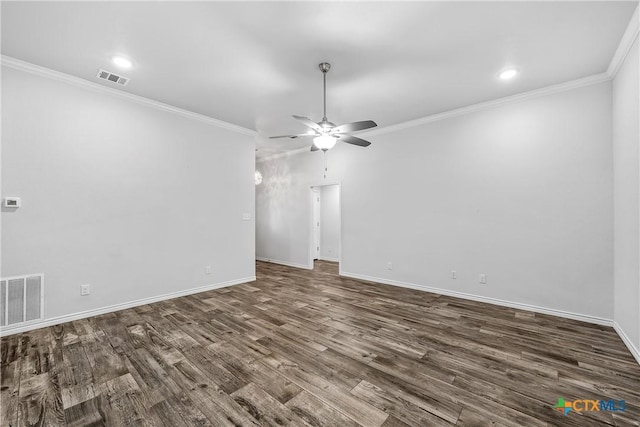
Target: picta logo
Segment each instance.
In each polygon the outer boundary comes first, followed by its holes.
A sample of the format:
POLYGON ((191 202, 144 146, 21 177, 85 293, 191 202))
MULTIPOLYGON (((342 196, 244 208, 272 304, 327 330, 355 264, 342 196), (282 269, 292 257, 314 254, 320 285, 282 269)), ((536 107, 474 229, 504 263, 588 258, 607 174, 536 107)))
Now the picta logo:
POLYGON ((616 400, 610 399, 606 400, 602 399, 596 400, 586 399, 567 401, 564 398, 560 397, 554 407, 557 410, 564 413, 564 415, 568 415, 572 410, 579 413, 586 412, 596 412, 603 411, 618 412, 626 410, 625 400, 616 400))

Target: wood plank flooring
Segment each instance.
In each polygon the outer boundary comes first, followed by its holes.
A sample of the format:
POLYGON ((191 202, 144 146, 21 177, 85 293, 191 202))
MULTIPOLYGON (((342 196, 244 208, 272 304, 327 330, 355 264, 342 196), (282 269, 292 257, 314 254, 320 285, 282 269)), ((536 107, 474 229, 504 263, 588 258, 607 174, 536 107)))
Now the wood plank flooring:
POLYGON ((129 426, 444 426, 638 426, 640 418, 640 369, 612 328, 422 292, 338 277, 336 264, 318 261, 313 272, 258 262, 256 282, 230 287, 6 337, 1 340, 1 426, 129 426), (626 411, 571 411, 567 416, 553 408, 560 397, 568 401, 579 399, 625 400, 626 411))

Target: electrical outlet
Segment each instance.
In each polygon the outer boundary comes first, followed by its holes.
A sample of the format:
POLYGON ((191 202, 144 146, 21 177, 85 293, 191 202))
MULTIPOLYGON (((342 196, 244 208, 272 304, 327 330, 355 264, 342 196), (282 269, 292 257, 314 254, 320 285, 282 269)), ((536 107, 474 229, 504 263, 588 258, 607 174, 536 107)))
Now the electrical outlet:
POLYGON ((392 262, 388 262, 387 265, 387 269, 389 270, 393 270, 393 266, 392 262))
POLYGON ((457 274, 455 270, 452 270, 451 273, 451 279, 457 279, 457 274))
POLYGON ((90 285, 88 284, 84 284, 86 285, 81 285, 81 296, 85 296, 90 295, 90 285))
POLYGON ((479 277, 479 281, 481 284, 485 284, 487 283, 486 279, 486 275, 484 274, 480 274, 479 277))
POLYGON ((205 267, 205 274, 208 275, 212 274, 212 267, 210 265, 205 267))

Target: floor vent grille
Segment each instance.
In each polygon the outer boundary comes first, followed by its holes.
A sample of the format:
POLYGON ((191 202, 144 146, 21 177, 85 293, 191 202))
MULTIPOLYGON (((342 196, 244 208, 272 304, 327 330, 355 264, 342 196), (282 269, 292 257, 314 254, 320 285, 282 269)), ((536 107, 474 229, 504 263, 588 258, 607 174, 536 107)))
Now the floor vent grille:
POLYGON ((44 298, 43 286, 45 277, 41 274, 37 274, 0 279, 0 326, 10 326, 38 320, 43 318, 44 298))

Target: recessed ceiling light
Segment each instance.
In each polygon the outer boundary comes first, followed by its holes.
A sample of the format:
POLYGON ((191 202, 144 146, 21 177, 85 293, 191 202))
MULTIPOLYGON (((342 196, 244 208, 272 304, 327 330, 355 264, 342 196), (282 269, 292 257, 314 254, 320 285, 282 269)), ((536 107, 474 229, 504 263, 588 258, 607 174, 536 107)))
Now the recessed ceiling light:
POLYGON ((131 68, 133 64, 131 60, 127 58, 120 56, 115 56, 111 58, 113 63, 118 66, 124 68, 131 68))
POLYGON ((500 79, 504 80, 508 80, 513 78, 520 72, 516 69, 514 68, 510 68, 502 71, 498 76, 500 79))

